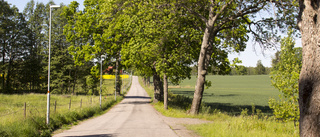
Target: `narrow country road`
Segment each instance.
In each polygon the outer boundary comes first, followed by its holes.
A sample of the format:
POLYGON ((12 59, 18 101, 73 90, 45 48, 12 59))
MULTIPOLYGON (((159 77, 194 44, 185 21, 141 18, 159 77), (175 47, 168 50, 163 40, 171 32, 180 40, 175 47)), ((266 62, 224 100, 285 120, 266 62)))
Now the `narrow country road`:
POLYGON ((140 85, 138 81, 138 77, 134 76, 132 81, 132 85, 127 95, 123 101, 119 104, 115 106, 107 113, 95 118, 85 121, 78 125, 73 127, 69 130, 67 130, 59 134, 54 135, 54 137, 68 137, 72 136, 89 137, 177 137, 177 135, 161 118, 156 112, 153 107, 149 104, 150 98, 145 91, 140 85))

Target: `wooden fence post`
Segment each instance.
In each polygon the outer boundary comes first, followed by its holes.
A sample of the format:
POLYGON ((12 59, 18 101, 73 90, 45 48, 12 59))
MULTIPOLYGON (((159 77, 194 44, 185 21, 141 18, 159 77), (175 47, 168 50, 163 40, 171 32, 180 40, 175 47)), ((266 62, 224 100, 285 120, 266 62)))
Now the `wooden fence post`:
POLYGON ((26 101, 24 104, 24 117, 26 120, 26 101))
POLYGON ((82 107, 82 100, 81 98, 80 105, 80 110, 82 107))
POLYGON ((58 101, 55 101, 54 108, 54 113, 56 113, 56 107, 57 103, 56 102, 58 101))
POLYGON ((70 111, 71 107, 71 99, 70 97, 69 109, 70 111))

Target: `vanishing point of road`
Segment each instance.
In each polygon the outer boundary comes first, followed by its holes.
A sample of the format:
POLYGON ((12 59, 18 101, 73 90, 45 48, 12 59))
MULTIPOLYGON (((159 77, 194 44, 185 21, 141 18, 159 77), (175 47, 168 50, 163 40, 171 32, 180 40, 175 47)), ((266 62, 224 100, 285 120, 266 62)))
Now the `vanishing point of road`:
POLYGON ((122 102, 115 106, 106 113, 98 117, 91 119, 85 121, 80 124, 75 126, 70 129, 63 132, 59 134, 54 135, 54 137, 69 137, 73 136, 88 137, 176 137, 178 136, 161 118, 150 104, 150 98, 145 91, 141 86, 138 81, 138 77, 134 76, 131 87, 129 91, 125 97, 122 102))

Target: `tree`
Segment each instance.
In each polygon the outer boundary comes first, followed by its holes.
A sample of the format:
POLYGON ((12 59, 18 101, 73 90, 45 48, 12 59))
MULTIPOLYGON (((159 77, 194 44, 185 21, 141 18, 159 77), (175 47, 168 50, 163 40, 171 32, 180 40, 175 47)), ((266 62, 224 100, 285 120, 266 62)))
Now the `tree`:
POLYGON ((256 73, 257 75, 261 75, 266 74, 265 71, 266 73, 266 69, 263 65, 261 61, 262 60, 258 60, 257 62, 256 69, 255 67, 256 73))
POLYGON ((27 24, 23 14, 19 13, 18 9, 15 7, 10 7, 8 3, 2 0, 1 3, 2 8, 1 8, 0 12, 3 16, 0 17, 1 27, 2 33, 0 33, 2 66, 2 79, 3 83, 2 87, 5 92, 9 93, 14 90, 18 90, 21 89, 21 81, 18 80, 22 71, 22 66, 23 58, 28 55, 28 49, 31 45, 30 38, 31 40, 31 35, 30 31, 26 26, 27 24))
POLYGON ((249 74, 247 73, 248 69, 244 66, 240 65, 235 65, 238 63, 242 63, 242 61, 237 58, 236 57, 233 61, 233 64, 231 64, 231 69, 230 74, 233 75, 245 75, 249 74))
MULTIPOLYGON (((248 40, 248 33, 252 34, 254 40, 264 46, 262 47, 270 47, 273 42, 277 40, 273 32, 274 22, 280 25, 288 23, 293 23, 288 21, 288 18, 293 18, 295 14, 291 14, 293 5, 291 1, 285 1, 270 3, 264 0, 226 0, 224 1, 202 0, 200 1, 179 1, 183 8, 187 9, 190 12, 187 14, 202 21, 202 23, 197 27, 201 27, 203 33, 203 37, 198 63, 198 76, 193 100, 190 112, 192 114, 197 114, 200 108, 204 89, 204 85, 206 82, 205 77, 208 72, 208 69, 211 62, 218 62, 215 64, 211 64, 216 66, 223 63, 219 59, 219 57, 224 60, 227 58, 228 52, 233 51, 239 52, 244 50, 246 41, 248 40), (276 15, 276 19, 272 18, 262 18, 261 20, 249 19, 255 17, 255 13, 264 10, 270 9, 274 3, 275 8, 279 11, 276 15)), ((224 63, 227 65, 230 63, 224 63)))
MULTIPOLYGON (((121 56, 120 52, 122 44, 125 44, 130 38, 126 33, 125 29, 127 28, 122 25, 127 23, 122 16, 118 18, 114 18, 120 16, 122 12, 121 8, 124 3, 121 1, 116 2, 112 1, 106 2, 102 0, 88 0, 84 2, 85 8, 83 11, 79 11, 78 8, 79 4, 75 1, 71 2, 68 7, 64 7, 62 15, 69 21, 64 27, 64 33, 68 42, 72 45, 68 49, 70 54, 72 55, 76 65, 81 66, 87 62, 95 60, 93 59, 101 60, 101 55, 107 55, 106 60, 109 60, 114 57, 119 65, 117 73, 118 73, 122 66, 120 63, 121 56)), ((93 66, 91 74, 94 75, 99 75, 100 64, 93 66)), ((120 82, 116 82, 116 91, 120 94, 120 82)))
MULTIPOLYGON (((59 15, 63 12, 61 8, 54 8, 56 9, 52 9, 52 16, 51 21, 52 19, 51 40, 51 61, 50 68, 51 66, 50 79, 50 87, 52 92, 60 94, 65 93, 70 93, 73 80, 74 71, 74 63, 72 57, 68 52, 69 42, 68 44, 65 37, 63 34, 63 27, 67 22, 66 17, 59 15)), ((52 1, 46 4, 46 10, 47 14, 45 15, 49 15, 50 10, 49 6, 54 4, 52 1)), ((48 62, 48 52, 49 48, 47 44, 45 50, 46 52, 44 56, 45 57, 44 62, 48 62)), ((47 26, 49 26, 49 17, 47 16, 45 17, 46 21, 45 22, 47 26)), ((44 72, 48 72, 48 67, 47 65, 43 67, 44 72)), ((65 5, 61 5, 62 8, 65 5)), ((49 33, 47 30, 47 35, 49 33)), ((49 39, 48 36, 47 39, 49 39)), ((49 30, 48 28, 46 29, 49 30)))
POLYGON ((43 54, 44 47, 47 45, 47 40, 44 33, 46 31, 44 25, 45 19, 47 15, 46 14, 46 8, 44 4, 42 3, 35 3, 34 0, 30 0, 32 1, 28 2, 23 12, 27 22, 27 26, 30 30, 32 34, 30 41, 31 41, 31 45, 28 49, 29 55, 24 58, 23 67, 23 71, 21 77, 21 81, 23 86, 25 87, 29 87, 29 90, 34 92, 35 91, 41 90, 41 84, 44 84, 45 81, 41 79, 41 77, 45 77, 46 73, 43 73, 44 64, 42 63, 44 58, 42 54, 43 54))
POLYGON ((10 19, 10 17, 14 15, 14 11, 12 10, 10 6, 6 1, 2 0, 0 2, 0 22, 1 20, 0 29, 0 33, 1 47, 0 45, 1 53, 1 63, 2 61, 1 68, 1 74, 2 80, 1 78, 2 84, 2 91, 3 93, 6 88, 5 80, 6 72, 7 68, 6 67, 7 60, 6 56, 7 54, 6 50, 7 50, 6 38, 9 26, 11 26, 12 22, 10 19))
POLYGON ((276 53, 276 56, 278 56, 277 62, 273 65, 271 73, 272 85, 279 90, 281 94, 279 96, 281 100, 275 100, 274 98, 269 100, 269 105, 277 119, 280 119, 284 121, 292 121, 296 122, 299 118, 298 97, 298 81, 301 68, 302 61, 301 48, 294 48, 295 43, 292 34, 291 30, 286 37, 281 40, 281 51, 276 53))
POLYGON ((133 66, 139 70, 143 70, 145 74, 153 74, 154 82, 154 88, 155 96, 154 101, 159 101, 163 100, 166 108, 167 108, 167 87, 169 79, 174 85, 185 78, 190 77, 191 68, 189 67, 196 57, 197 44, 201 37, 200 30, 194 29, 194 19, 185 16, 186 10, 176 7, 174 2, 164 1, 160 1, 148 2, 144 1, 136 3, 138 5, 129 9, 127 14, 138 13, 131 15, 131 24, 139 24, 129 28, 132 28, 131 33, 135 34, 128 44, 123 46, 121 52, 125 61, 124 64, 128 66, 133 66), (159 78, 162 77, 163 81, 159 78))
POLYGON ((240 65, 236 67, 237 76, 238 75, 247 75, 247 68, 244 66, 240 65))
POLYGON ((278 63, 280 59, 280 51, 278 51, 276 52, 274 57, 272 57, 272 68, 274 68, 278 63))
POLYGON ((303 55, 302 68, 300 73, 299 82, 299 100, 300 118, 299 122, 300 134, 301 137, 313 137, 320 136, 319 114, 320 110, 320 100, 319 96, 320 92, 320 73, 319 69, 320 65, 320 53, 319 48, 320 44, 319 15, 319 1, 313 0, 299 0, 299 6, 300 10, 298 20, 298 26, 302 36, 301 38, 302 44, 302 57, 303 55))
POLYGON ((255 67, 247 67, 247 71, 248 75, 257 75, 255 69, 255 67))

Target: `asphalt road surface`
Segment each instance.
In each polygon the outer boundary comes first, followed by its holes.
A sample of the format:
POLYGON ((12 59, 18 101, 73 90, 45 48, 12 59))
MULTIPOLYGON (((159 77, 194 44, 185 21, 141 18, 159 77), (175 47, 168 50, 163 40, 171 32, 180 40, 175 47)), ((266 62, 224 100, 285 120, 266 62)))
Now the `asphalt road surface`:
POLYGON ((176 137, 178 136, 161 118, 156 112, 153 107, 149 104, 150 98, 145 91, 140 85, 138 81, 138 77, 134 76, 133 78, 131 87, 128 93, 124 99, 121 103, 113 107, 110 111, 105 114, 95 118, 87 120, 78 125, 73 127, 69 130, 67 130, 59 134, 54 135, 54 137, 69 137, 73 136, 88 137, 176 137))

